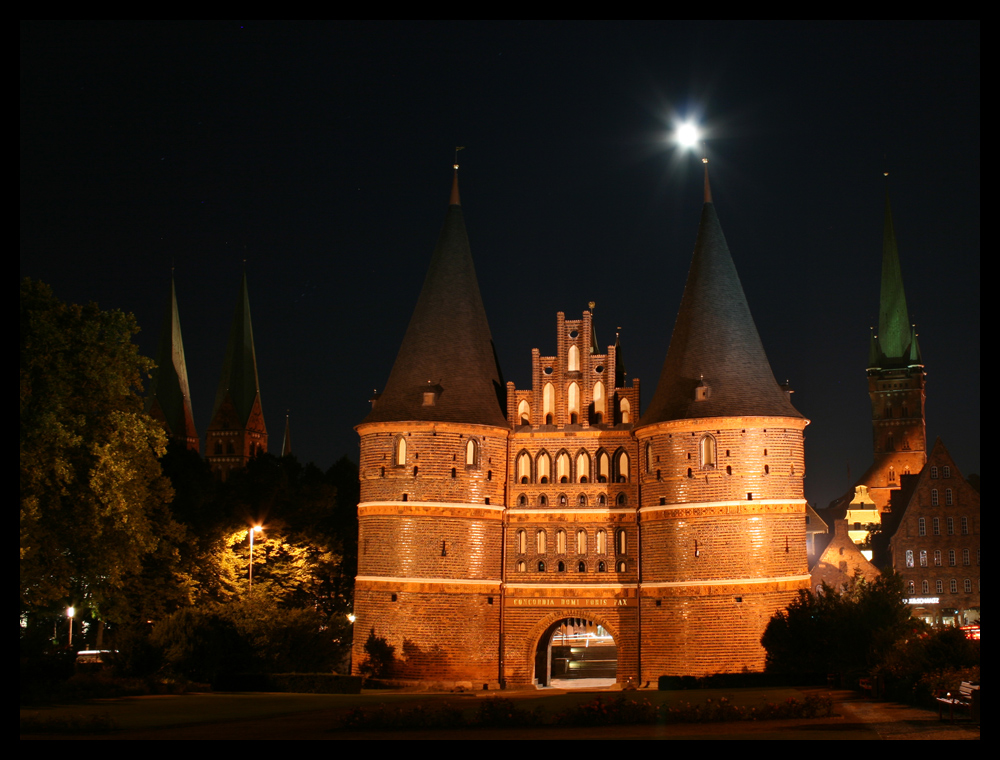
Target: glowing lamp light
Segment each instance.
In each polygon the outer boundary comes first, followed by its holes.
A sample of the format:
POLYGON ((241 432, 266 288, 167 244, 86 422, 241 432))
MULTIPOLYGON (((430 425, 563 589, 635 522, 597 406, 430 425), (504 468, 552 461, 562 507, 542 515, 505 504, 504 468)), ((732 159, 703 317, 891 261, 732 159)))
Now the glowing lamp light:
POLYGON ((698 127, 691 121, 680 123, 675 129, 674 138, 675 142, 683 149, 693 149, 698 143, 701 137, 701 133, 698 127))

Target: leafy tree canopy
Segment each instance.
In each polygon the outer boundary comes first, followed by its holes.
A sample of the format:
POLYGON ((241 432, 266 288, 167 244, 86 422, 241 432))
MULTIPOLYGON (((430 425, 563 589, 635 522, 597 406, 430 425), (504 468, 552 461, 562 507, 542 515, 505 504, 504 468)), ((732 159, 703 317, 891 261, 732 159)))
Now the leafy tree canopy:
POLYGON ((912 618, 904 599, 902 579, 889 570, 870 583, 858 577, 846 590, 838 591, 824 584, 822 593, 816 594, 803 590, 787 609, 776 613, 769 622, 761 642, 767 651, 766 668, 772 672, 801 673, 839 673, 843 675, 864 672, 883 660, 897 642, 923 623, 912 618))
POLYGON ((131 338, 139 331, 134 317, 119 311, 102 311, 94 304, 83 306, 60 303, 47 285, 25 279, 20 286, 20 470, 20 596, 22 613, 67 603, 115 610, 119 618, 129 614, 122 589, 143 570, 143 559, 157 551, 162 537, 178 529, 166 507, 173 494, 156 458, 165 451, 165 435, 160 425, 142 411, 141 383, 154 365, 141 355, 131 338))

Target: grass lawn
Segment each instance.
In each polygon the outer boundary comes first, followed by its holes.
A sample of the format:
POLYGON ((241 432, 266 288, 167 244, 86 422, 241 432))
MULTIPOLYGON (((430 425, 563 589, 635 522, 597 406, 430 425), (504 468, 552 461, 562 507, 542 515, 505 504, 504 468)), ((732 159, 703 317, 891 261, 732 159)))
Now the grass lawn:
POLYGON ((623 694, 637 700, 647 700, 653 704, 697 704, 725 697, 737 706, 754 706, 767 702, 782 702, 790 698, 802 699, 802 692, 789 688, 769 689, 617 692, 584 690, 554 691, 498 691, 463 694, 440 694, 382 691, 367 691, 360 695, 261 693, 200 693, 185 695, 146 696, 95 700, 84 703, 20 709, 22 725, 41 727, 40 733, 56 730, 58 726, 81 727, 94 726, 96 732, 102 724, 124 732, 210 723, 245 721, 321 711, 330 712, 330 729, 336 729, 343 714, 356 707, 375 707, 381 704, 398 707, 424 706, 430 708, 447 705, 461 709, 470 716, 476 711, 478 700, 493 697, 513 699, 521 709, 538 709, 546 716, 553 716, 578 704, 599 698, 610 701, 623 694))

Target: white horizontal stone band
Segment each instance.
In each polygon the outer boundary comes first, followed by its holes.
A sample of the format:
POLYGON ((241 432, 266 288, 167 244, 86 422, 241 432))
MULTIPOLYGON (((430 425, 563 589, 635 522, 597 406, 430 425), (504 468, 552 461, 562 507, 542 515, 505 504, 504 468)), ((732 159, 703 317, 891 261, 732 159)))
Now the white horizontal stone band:
POLYGON ((380 582, 440 584, 453 584, 487 586, 498 586, 502 583, 499 579, 495 580, 481 580, 437 578, 400 577, 386 576, 356 576, 356 581, 365 582, 380 582))
POLYGON ((700 503, 688 503, 648 506, 638 508, 640 513, 681 509, 694 509, 711 507, 757 505, 806 505, 807 501, 803 499, 756 499, 750 500, 717 501, 700 503))
POLYGON ((741 585, 752 584, 764 584, 786 582, 796 582, 807 581, 811 579, 811 575, 805 575, 759 578, 738 578, 715 580, 697 580, 677 582, 645 582, 641 584, 641 588, 659 588, 705 586, 741 585))
POLYGON ((435 502, 429 501, 407 500, 409 501, 377 501, 360 503, 357 509, 362 509, 368 507, 374 508, 381 507, 399 507, 403 508, 416 506, 423 507, 432 507, 454 509, 487 510, 501 512, 505 510, 505 507, 501 505, 490 505, 478 503, 435 502))

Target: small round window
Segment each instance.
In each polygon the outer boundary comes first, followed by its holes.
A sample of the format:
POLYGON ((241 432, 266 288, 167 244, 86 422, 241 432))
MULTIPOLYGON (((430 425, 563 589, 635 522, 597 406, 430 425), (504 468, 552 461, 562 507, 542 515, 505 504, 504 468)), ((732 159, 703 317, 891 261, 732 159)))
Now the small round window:
POLYGON ((597 373, 601 373, 604 371, 604 367, 601 365, 597 365, 599 366, 595 367, 595 372, 597 373))
POLYGON ((544 369, 544 373, 547 375, 549 375, 553 372, 552 367, 545 367, 544 369))

